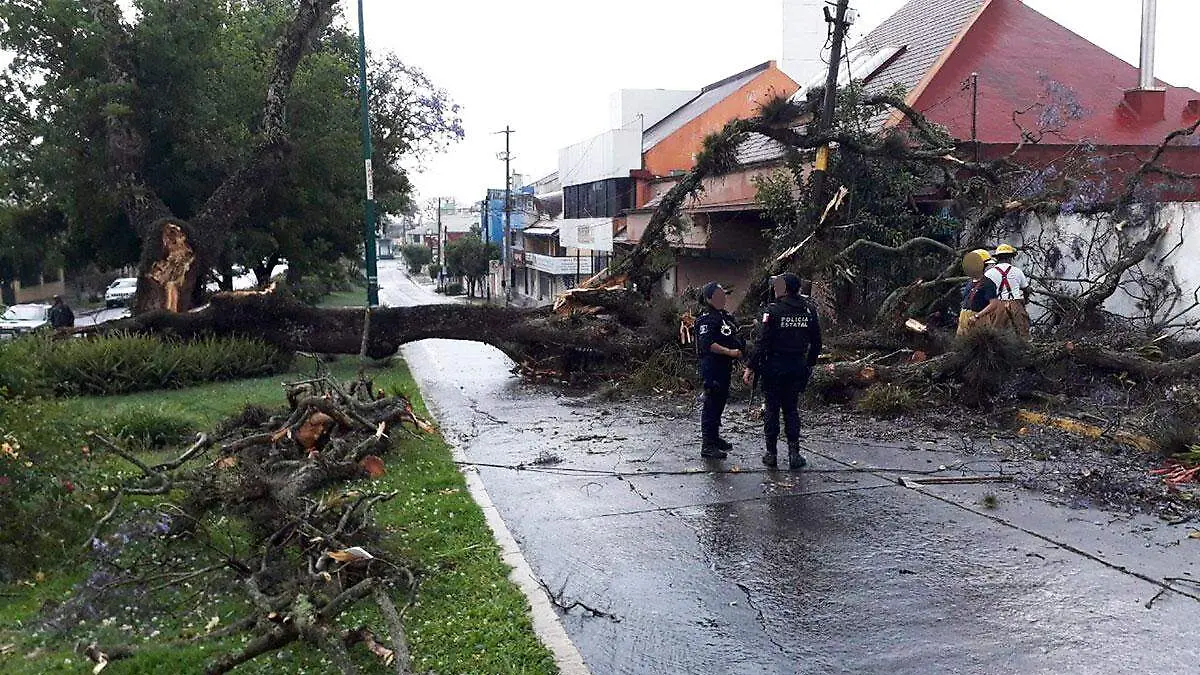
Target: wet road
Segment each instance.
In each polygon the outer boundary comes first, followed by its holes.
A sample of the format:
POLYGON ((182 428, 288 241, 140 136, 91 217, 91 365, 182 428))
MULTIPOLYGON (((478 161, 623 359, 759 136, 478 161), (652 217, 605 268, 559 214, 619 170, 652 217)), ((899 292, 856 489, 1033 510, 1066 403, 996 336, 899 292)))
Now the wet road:
MULTIPOLYGON (((433 283, 419 283, 406 276, 399 260, 378 260, 380 303, 387 306, 413 306, 435 304, 449 304, 463 301, 457 296, 446 296, 435 292, 433 283)), ((420 280, 427 281, 427 277, 420 280)))
MULTIPOLYGON (((1184 673, 1200 671, 1200 584, 1178 581, 1147 609, 1165 577, 1200 578, 1200 540, 1187 538, 1190 528, 1048 505, 1034 492, 998 485, 948 485, 905 488, 895 478, 961 462, 959 455, 809 434, 810 471, 798 476, 758 471, 756 431, 747 424, 731 435, 737 447, 722 473, 711 473, 696 455, 697 433, 689 411, 642 410, 636 403, 601 404, 522 384, 508 373, 508 360, 490 347, 451 341, 426 341, 405 347, 405 354, 450 440, 460 444, 468 460, 482 465, 527 466, 524 470, 477 466, 486 487, 533 568, 564 605, 579 602, 614 617, 591 615, 580 606, 562 615, 568 631, 594 673, 1184 673), (528 466, 553 454, 559 464, 528 466), (985 508, 985 494, 998 497, 997 508, 985 508)), ((957 472, 1016 471, 981 454, 957 472)))

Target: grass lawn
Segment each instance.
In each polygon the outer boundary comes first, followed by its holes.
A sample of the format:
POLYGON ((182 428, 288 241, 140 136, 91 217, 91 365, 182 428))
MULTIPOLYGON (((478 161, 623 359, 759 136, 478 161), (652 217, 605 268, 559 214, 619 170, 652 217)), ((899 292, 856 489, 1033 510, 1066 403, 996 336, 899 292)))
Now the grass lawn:
MULTIPOLYGON (((165 589, 146 584, 130 585, 96 599, 86 594, 105 570, 169 560, 197 569, 222 560, 210 547, 235 550, 249 538, 234 515, 215 514, 205 524, 212 533, 206 548, 189 539, 167 540, 159 536, 136 537, 112 558, 83 551, 77 531, 66 529, 76 539, 29 554, 43 556, 38 573, 0 588, 0 672, 11 675, 89 672, 92 665, 73 649, 80 644, 133 644, 142 649, 134 658, 111 662, 105 674, 198 673, 213 654, 228 652, 244 644, 241 637, 191 641, 247 615, 249 605, 227 571, 165 589)), ((369 484, 370 491, 399 491, 399 496, 374 511, 380 539, 373 547, 386 552, 388 559, 411 567, 421 580, 417 600, 404 617, 416 672, 483 674, 557 672, 550 655, 533 634, 525 598, 510 581, 482 514, 471 498, 442 438, 436 435, 403 438, 386 457, 388 473, 369 484)), ((99 488, 99 477, 114 479, 117 465, 99 457, 79 462, 79 431, 150 411, 185 421, 193 429, 207 429, 251 404, 275 407, 284 404, 282 376, 117 397, 72 399, 36 404, 39 419, 58 434, 45 437, 62 457, 80 487, 72 496, 82 500, 99 488)), ((326 673, 333 669, 320 651, 298 643, 274 655, 257 659, 236 669, 240 673, 326 673)), ((370 372, 379 387, 408 393, 420 415, 428 415, 407 367, 399 363, 370 372)), ((373 604, 363 603, 338 619, 346 629, 367 625, 382 639, 388 633, 373 604)), ((157 519, 166 497, 145 498, 122 511, 132 523, 157 519)), ((391 672, 359 646, 352 651, 362 673, 391 672)), ((357 371, 354 358, 332 365, 334 374, 347 379, 357 371)), ((368 489, 368 482, 338 485, 337 490, 368 489)), ((400 606, 406 598, 396 589, 392 597, 400 606)), ((108 502, 96 497, 93 515, 108 502)), ((46 461, 52 455, 44 450, 38 461, 46 461)))
POLYGON ((354 307, 364 307, 366 304, 366 294, 367 292, 365 287, 356 287, 349 291, 342 291, 331 293, 317 306, 329 308, 354 307))

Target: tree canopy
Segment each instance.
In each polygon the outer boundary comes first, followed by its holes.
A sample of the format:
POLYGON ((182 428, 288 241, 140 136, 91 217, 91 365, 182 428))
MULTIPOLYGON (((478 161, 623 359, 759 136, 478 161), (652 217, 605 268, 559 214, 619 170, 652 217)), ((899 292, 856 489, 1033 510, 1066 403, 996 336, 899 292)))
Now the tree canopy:
POLYGON ((401 255, 407 267, 411 273, 419 273, 423 267, 433 261, 432 250, 427 246, 416 244, 407 244, 400 249, 401 255))
MULTIPOLYGON (((303 36, 315 36, 306 54, 297 64, 281 119, 287 147, 271 148, 281 159, 255 177, 249 209, 230 209, 229 237, 222 237, 212 267, 267 270, 286 259, 293 275, 361 252, 362 169, 356 68, 357 42, 352 30, 338 21, 319 27, 336 13, 334 3, 311 0, 264 0, 260 2, 137 0, 126 14, 114 0, 13 0, 0 6, 0 47, 16 54, 0 76, 0 145, 4 196, 17 205, 53 207, 64 214, 66 253, 71 263, 97 262, 109 267, 136 261, 148 218, 131 218, 130 199, 148 204, 159 201, 172 216, 188 220, 201 216, 215 194, 260 157, 274 122, 268 113, 287 46, 305 47, 303 36)), ((412 210, 412 187, 405 169, 464 135, 456 105, 419 70, 390 54, 378 54, 369 63, 376 194, 382 214, 412 210)))
POLYGON ((489 270, 489 261, 500 259, 500 249, 495 243, 484 243, 476 234, 463 237, 448 244, 446 248, 446 271, 450 276, 466 278, 469 294, 473 295, 478 281, 487 275, 489 270))

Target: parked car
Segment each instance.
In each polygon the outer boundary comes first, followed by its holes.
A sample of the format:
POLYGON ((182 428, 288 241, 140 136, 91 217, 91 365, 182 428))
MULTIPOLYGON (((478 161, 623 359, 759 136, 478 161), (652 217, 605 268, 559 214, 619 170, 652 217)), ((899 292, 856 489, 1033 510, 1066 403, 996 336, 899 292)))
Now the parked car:
POLYGON ((7 308, 0 317, 0 339, 10 339, 43 328, 49 327, 49 316, 50 306, 45 304, 19 304, 7 308))
POLYGON ((137 283, 137 278, 119 278, 112 282, 105 292, 104 298, 106 307, 111 308, 128 305, 133 299, 136 293, 137 283))

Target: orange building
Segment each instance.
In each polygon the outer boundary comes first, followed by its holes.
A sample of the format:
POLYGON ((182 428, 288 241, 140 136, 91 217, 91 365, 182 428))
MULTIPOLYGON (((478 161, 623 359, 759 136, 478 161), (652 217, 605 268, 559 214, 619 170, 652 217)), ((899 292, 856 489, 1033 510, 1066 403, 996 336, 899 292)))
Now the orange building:
MULTIPOLYGON (((756 116, 764 103, 779 97, 791 97, 800 86, 770 61, 708 85, 691 100, 643 132, 643 171, 633 173, 636 183, 636 207, 615 220, 617 244, 634 245, 639 241, 661 196, 678 181, 678 176, 692 169, 706 137, 721 130, 731 120, 756 116)), ((687 228, 675 243, 676 264, 664 277, 662 291, 668 295, 677 295, 687 289, 715 280, 731 288, 732 307, 742 302, 754 261, 766 254, 769 243, 763 232, 766 225, 755 199, 757 189, 753 180, 775 168, 771 166, 758 172, 752 167, 729 180, 706 181, 704 193, 687 206, 687 228)))
MULTIPOLYGON (((762 104, 778 97, 790 97, 799 89, 799 85, 778 68, 775 61, 768 61, 704 87, 694 98, 644 131, 642 143, 644 178, 658 178, 686 172, 691 169, 706 137, 721 130, 731 120, 756 116, 762 104)), ((651 197, 643 184, 639 186, 637 205, 642 207, 651 197)))
MULTIPOLYGON (((556 227, 563 246, 581 251, 597 270, 606 266, 615 247, 635 245, 653 208, 652 200, 681 175, 692 169, 705 139, 735 119, 754 117, 769 100, 794 96, 800 86, 771 60, 705 86, 700 91, 656 90, 629 91, 631 104, 614 118, 615 129, 560 150, 558 175, 562 186, 563 217, 556 227)), ((663 289, 670 296, 711 279, 705 275, 723 270, 735 270, 744 275, 753 260, 766 252, 767 243, 761 232, 765 222, 760 218, 753 184, 748 180, 709 191, 718 196, 720 216, 695 215, 686 235, 676 243, 680 260, 663 289)), ((726 278, 719 278, 724 283, 743 283, 726 278)), ((568 267, 575 261, 557 261, 568 267)), ((735 303, 741 295, 735 290, 735 303)))

